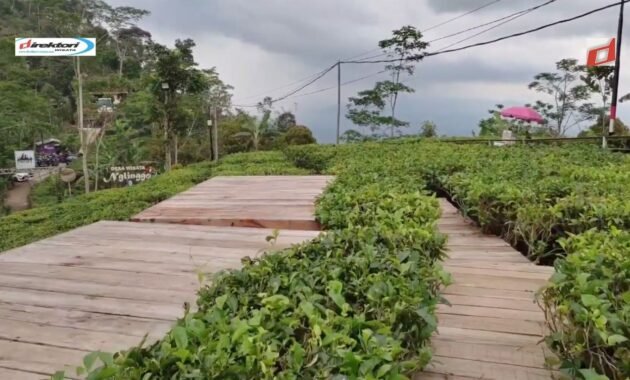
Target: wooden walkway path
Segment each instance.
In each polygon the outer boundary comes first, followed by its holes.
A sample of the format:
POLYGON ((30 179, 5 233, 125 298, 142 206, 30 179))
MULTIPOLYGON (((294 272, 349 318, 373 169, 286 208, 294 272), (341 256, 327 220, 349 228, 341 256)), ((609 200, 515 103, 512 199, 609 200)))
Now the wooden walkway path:
POLYGON ((534 293, 545 284, 553 272, 553 268, 536 266, 498 237, 482 235, 477 227, 465 220, 452 205, 445 200, 441 200, 442 216, 438 224, 441 232, 448 235, 448 258, 444 264, 446 270, 452 274, 455 283, 445 290, 444 296, 453 306, 440 305, 438 315, 439 334, 433 337, 434 358, 426 372, 415 377, 419 380, 465 380, 476 379, 519 380, 552 379, 552 373, 545 368, 544 344, 537 344, 542 340, 544 315, 534 301, 534 293))
POLYGON ((253 176, 237 177, 215 177, 148 209, 133 217, 132 221, 222 226, 253 227, 306 230, 319 230, 321 226, 315 221, 314 204, 316 198, 323 190, 332 177, 324 176, 253 176))
MULTIPOLYGON (((194 305, 199 284, 197 272, 211 273, 224 269, 240 267, 243 256, 255 257, 271 245, 264 239, 274 231, 266 229, 237 228, 113 222, 98 222, 0 255, 0 380, 32 380, 43 379, 66 364, 72 366, 69 375, 74 375, 74 369, 88 352, 99 350, 114 352, 138 344, 147 332, 153 339, 161 338, 177 318, 183 315, 184 301, 194 305)), ((275 249, 314 238, 318 231, 281 231, 275 249)))
MULTIPOLYGON (((147 332, 152 338, 162 337, 174 320, 182 315, 184 302, 193 304, 199 286, 197 272, 211 273, 223 269, 239 267, 242 256, 254 257, 270 246, 265 239, 273 230, 247 227, 283 228, 275 249, 310 239, 319 234, 314 215, 314 201, 332 177, 217 177, 137 215, 133 220, 157 223, 101 222, 44 240, 0 255, 0 379, 23 380, 41 379, 66 364, 77 365, 86 353, 96 350, 115 351, 137 344, 147 332)), ((454 276, 454 284, 445 290, 445 297, 453 306, 439 305, 439 334, 433 337, 434 359, 426 371, 417 375, 414 379, 431 380, 509 379, 522 380, 551 379, 551 372, 545 369, 545 354, 539 342, 543 334, 543 314, 533 300, 535 291, 545 284, 554 269, 535 266, 498 237, 480 235, 479 229, 469 223, 446 201, 441 202, 443 214, 439 222, 439 229, 449 237, 448 247, 450 258, 445 261, 445 268, 454 276)))

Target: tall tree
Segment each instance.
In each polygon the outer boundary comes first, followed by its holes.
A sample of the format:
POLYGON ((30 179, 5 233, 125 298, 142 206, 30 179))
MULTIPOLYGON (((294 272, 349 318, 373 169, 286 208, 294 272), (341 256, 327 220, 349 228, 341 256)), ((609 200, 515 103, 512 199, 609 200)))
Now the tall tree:
POLYGON ((595 67, 584 67, 584 73, 580 78, 591 92, 599 96, 601 100, 600 106, 598 107, 590 103, 584 104, 581 109, 585 119, 598 119, 602 124, 601 134, 607 132, 608 125, 606 119, 606 114, 608 110, 609 101, 612 95, 612 84, 614 77, 614 67, 610 66, 599 66, 595 67))
POLYGON ((400 94, 414 92, 413 88, 403 84, 403 78, 415 74, 415 63, 423 58, 422 51, 428 47, 428 43, 422 41, 422 33, 413 26, 404 26, 398 30, 394 30, 391 38, 380 41, 378 45, 392 62, 384 68, 391 74, 391 80, 377 82, 373 89, 359 92, 357 97, 350 97, 349 110, 346 117, 358 126, 369 127, 374 132, 383 127, 389 128, 389 135, 393 137, 397 129, 410 124, 396 117, 396 110, 400 94), (387 107, 389 111, 385 117, 384 111, 387 107))
POLYGON ((297 125, 296 117, 293 113, 289 111, 285 111, 278 116, 276 122, 276 126, 277 130, 281 133, 285 133, 292 127, 297 125))
MULTIPOLYGON (((402 92, 414 92, 409 87, 401 86, 401 80, 403 75, 413 75, 415 71, 415 64, 413 63, 422 59, 422 52, 430 45, 422 40, 422 34, 419 30, 412 26, 403 26, 402 28, 393 31, 393 37, 380 41, 379 46, 389 58, 398 60, 384 68, 391 73, 393 86, 391 86, 392 91, 389 96, 389 102, 392 120, 396 118, 396 110, 399 94, 402 92)), ((392 124, 391 131, 392 138, 395 130, 392 124)))
POLYGON ((356 125, 363 127, 368 127, 373 133, 379 132, 382 127, 386 127, 390 129, 390 136, 393 136, 396 128, 404 127, 409 125, 409 123, 398 119, 393 116, 384 114, 385 107, 395 98, 394 94, 405 92, 413 92, 413 89, 401 83, 397 84, 391 81, 382 81, 376 83, 375 87, 370 90, 365 90, 358 93, 358 97, 353 97, 349 98, 348 112, 346 116, 349 119, 356 125))
POLYGON ((128 55, 129 51, 136 47, 144 45, 141 41, 151 39, 151 34, 135 25, 138 21, 150 13, 148 11, 127 6, 119 6, 121 7, 110 8, 105 16, 105 20, 111 29, 111 37, 113 41, 118 59, 118 74, 120 78, 123 75, 124 65, 128 55))
POLYGON ((546 119, 551 122, 549 126, 550 130, 554 135, 563 136, 572 127, 584 120, 580 112, 580 107, 585 100, 589 99, 590 93, 588 86, 581 81, 580 74, 583 70, 582 66, 578 65, 578 61, 574 59, 564 59, 556 63, 557 72, 548 72, 537 74, 534 81, 529 84, 529 88, 541 93, 548 95, 552 98, 551 102, 541 100, 537 101, 534 108, 541 112, 546 119))
POLYGON ((192 39, 176 40, 175 47, 171 49, 159 44, 153 43, 151 48, 155 58, 152 70, 153 91, 156 97, 163 100, 163 128, 165 160, 165 169, 170 171, 172 164, 172 155, 174 139, 180 129, 186 126, 178 122, 181 117, 181 106, 184 95, 202 93, 208 89, 208 83, 203 72, 197 68, 192 49, 196 45, 192 39))
POLYGON ((434 122, 430 121, 425 121, 421 126, 420 136, 426 138, 430 138, 437 137, 437 126, 434 122))
POLYGON ((204 70, 209 88, 206 92, 206 107, 208 114, 208 120, 213 120, 208 127, 208 135, 210 158, 216 161, 219 157, 219 135, 218 130, 219 118, 231 107, 232 96, 231 92, 233 87, 224 83, 220 78, 215 68, 204 70))

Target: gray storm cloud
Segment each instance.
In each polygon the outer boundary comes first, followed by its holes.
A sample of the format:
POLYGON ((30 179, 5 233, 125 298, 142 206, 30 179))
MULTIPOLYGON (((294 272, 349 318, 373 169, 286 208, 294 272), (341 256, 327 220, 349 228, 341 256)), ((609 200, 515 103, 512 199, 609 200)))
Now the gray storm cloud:
MULTIPOLYGON (((192 37, 197 43, 196 54, 201 65, 207 67, 216 66, 224 79, 235 86, 235 100, 258 101, 251 94, 278 96, 291 90, 291 86, 282 90, 267 91, 320 71, 337 60, 375 49, 378 41, 388 37, 392 30, 403 25, 413 25, 423 29, 485 4, 491 0, 271 0, 265 1, 243 0, 184 0, 176 2, 164 0, 113 0, 114 5, 130 5, 150 10, 153 14, 141 24, 151 31, 161 43, 171 44, 176 38, 192 37)), ((585 56, 588 37, 614 36, 616 25, 616 10, 612 9, 579 21, 495 45, 446 56, 438 56, 419 63, 416 77, 411 82, 417 93, 403 98, 400 113, 416 127, 424 120, 435 120, 441 133, 469 135, 478 122, 495 103, 523 104, 538 96, 526 87, 537 72, 553 70, 555 61, 568 57, 581 58, 585 56)), ((615 0, 558 0, 552 4, 458 45, 486 40, 531 28, 608 4, 615 0)), ((313 129, 317 138, 325 142, 334 141, 336 93, 332 90, 315 95, 292 98, 278 104, 278 108, 297 110, 298 119, 313 129)), ((542 0, 502 0, 476 13, 425 33, 428 41, 546 2, 542 0)), ((382 70, 381 65, 343 66, 343 80, 348 81, 382 70)), ((381 75, 343 87, 344 101, 358 91, 372 86, 375 80, 384 79, 381 75)), ((336 76, 332 73, 304 91, 323 89, 336 85, 336 76)), ((439 49, 469 34, 434 43, 429 49, 439 49)), ((349 122, 344 119, 344 128, 350 128, 349 122)), ((627 111, 620 109, 622 119, 627 111)), ((623 73, 622 85, 627 82, 623 73)))

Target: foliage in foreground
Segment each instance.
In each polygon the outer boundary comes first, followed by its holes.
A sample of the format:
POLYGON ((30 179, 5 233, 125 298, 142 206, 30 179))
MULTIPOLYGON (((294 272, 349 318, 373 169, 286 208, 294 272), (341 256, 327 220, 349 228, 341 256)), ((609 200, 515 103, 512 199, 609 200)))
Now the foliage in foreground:
MULTIPOLYGON (((571 375, 576 375, 576 369, 585 368, 594 368, 614 379, 626 379, 630 377, 630 257, 630 233, 613 228, 607 233, 591 231, 561 242, 568 254, 566 259, 558 261, 556 265, 557 272, 552 278, 550 285, 543 290, 541 299, 551 333, 547 338, 548 344, 564 358, 563 368, 568 369, 571 375)), ((588 370, 582 370, 582 375, 588 374, 588 370)))
MULTIPOLYGON (((102 220, 127 220, 132 216, 149 207, 191 187, 213 176, 242 174, 253 175, 286 174, 309 173, 303 169, 297 169, 279 153, 271 152, 260 152, 227 158, 217 165, 209 163, 200 163, 177 169, 135 186, 124 188, 106 190, 77 196, 62 203, 32 209, 0 218, 0 252, 17 247, 79 227, 102 220)), ((40 193, 38 199, 46 200, 44 195, 40 193)), ((49 186, 48 190, 55 190, 49 186)), ((47 190, 43 187, 42 192, 47 190)))
POLYGON ((314 146, 292 148, 287 155, 299 166, 318 169, 323 172, 335 173, 343 168, 352 157, 378 157, 387 167, 402 167, 413 178, 423 178, 431 189, 450 195, 465 213, 477 220, 486 231, 500 234, 526 251, 532 259, 556 260, 557 273, 542 298, 552 333, 547 339, 552 349, 563 359, 561 367, 577 378, 602 380, 603 373, 613 379, 627 379, 629 366, 630 248, 627 230, 630 226, 629 189, 630 161, 627 156, 609 153, 590 146, 492 148, 485 146, 461 145, 400 140, 379 143, 353 144, 334 149, 314 146))
MULTIPOLYGON (((403 171, 391 171, 377 159, 369 161, 358 159, 348 167, 322 197, 316 212, 329 231, 313 241, 276 253, 267 254, 256 260, 243 259, 243 269, 222 273, 199 293, 198 311, 186 314, 164 339, 149 347, 138 347, 105 359, 102 367, 92 370, 90 376, 102 379, 395 379, 409 379, 406 375, 424 367, 432 357, 428 340, 436 328, 435 312, 439 289, 448 279, 437 263, 442 256, 444 239, 437 231, 435 223, 440 214, 437 201, 421 192, 422 182, 403 171)), ((241 157, 234 157, 227 161, 239 161, 241 157)))

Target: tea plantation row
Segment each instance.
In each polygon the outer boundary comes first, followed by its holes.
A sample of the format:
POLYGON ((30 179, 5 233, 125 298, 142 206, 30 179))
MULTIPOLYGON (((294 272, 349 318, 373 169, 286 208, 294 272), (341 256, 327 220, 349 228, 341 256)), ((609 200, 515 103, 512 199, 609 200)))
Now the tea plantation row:
POLYGON ((436 221, 439 216, 439 206, 436 199, 423 193, 423 180, 410 176, 405 166, 393 168, 374 156, 349 160, 335 182, 321 198, 317 206, 317 215, 328 231, 313 241, 253 260, 245 259, 243 269, 222 273, 198 293, 198 311, 189 313, 160 341, 149 347, 138 347, 104 360, 99 367, 90 371, 92 378, 111 379, 404 379, 427 364, 431 357, 429 339, 436 329, 435 308, 440 299, 438 290, 450 279, 438 264, 443 255, 444 237, 437 232, 436 221))
POLYGON ((626 379, 630 377, 630 232, 630 157, 618 154, 612 154, 591 146, 537 147, 508 147, 502 148, 440 143, 394 142, 389 143, 349 145, 338 148, 315 146, 293 148, 287 154, 298 166, 321 172, 337 173, 355 157, 379 157, 383 165, 394 168, 404 166, 411 177, 423 179, 433 191, 449 196, 467 214, 478 221, 485 231, 499 234, 523 251, 532 259, 548 263, 555 261, 557 272, 549 286, 540 296, 551 332, 547 339, 549 344, 562 359, 561 367, 577 378, 595 379, 591 375, 598 373, 613 379, 626 379))

